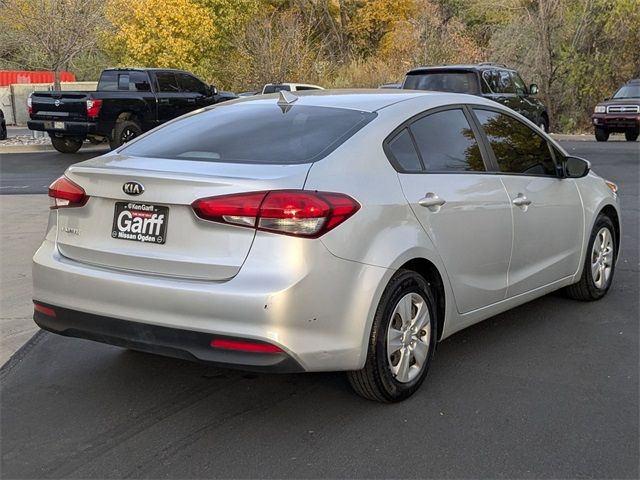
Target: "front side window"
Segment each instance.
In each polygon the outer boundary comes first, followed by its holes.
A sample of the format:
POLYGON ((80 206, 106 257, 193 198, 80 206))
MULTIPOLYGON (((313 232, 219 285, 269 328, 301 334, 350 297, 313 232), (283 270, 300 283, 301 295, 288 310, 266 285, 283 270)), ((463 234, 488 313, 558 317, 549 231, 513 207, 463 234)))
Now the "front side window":
POLYGON ((498 70, 497 73, 497 90, 493 90, 499 93, 516 94, 516 89, 512 79, 511 72, 504 70, 498 70))
POLYGON ((176 78, 175 74, 172 72, 162 72, 156 74, 157 81, 158 85, 158 90, 161 92, 179 92, 180 90, 176 78))
POLYGON ((519 95, 524 95, 527 93, 527 89, 525 84, 524 82, 521 78, 518 73, 514 72, 511 73, 513 82, 516 92, 519 95))
POLYGON ((448 172, 485 171, 485 165, 476 138, 462 109, 452 109, 431 114, 421 118, 412 123, 410 128, 415 140, 426 171, 431 172, 448 172))
POLYGON ((532 128, 511 116, 493 111, 474 108, 474 112, 486 134, 497 161, 500 172, 530 175, 543 175, 556 176, 555 165, 547 141, 532 128))
POLYGON ((180 85, 181 91, 186 92, 205 94, 205 85, 201 81, 190 75, 183 73, 178 73, 177 75, 180 85))
POLYGON ((268 164, 284 165, 316 162, 325 157, 375 117, 376 113, 340 108, 294 105, 285 111, 275 101, 271 104, 250 103, 222 106, 190 115, 165 126, 127 146, 122 150, 123 154, 136 156, 210 162, 268 164))
POLYGON ((134 91, 139 91, 143 92, 147 91, 151 91, 151 87, 147 73, 142 71, 131 71, 129 75, 129 90, 134 91))

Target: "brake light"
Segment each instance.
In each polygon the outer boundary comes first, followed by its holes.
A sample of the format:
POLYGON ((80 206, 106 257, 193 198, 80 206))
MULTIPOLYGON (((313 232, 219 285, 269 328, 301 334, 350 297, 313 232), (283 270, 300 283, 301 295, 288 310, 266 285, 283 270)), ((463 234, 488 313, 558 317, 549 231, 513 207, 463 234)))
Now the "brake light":
POLYGON ((33 111, 32 104, 32 97, 30 93, 29 96, 28 95, 27 100, 28 114, 31 115, 33 111))
POLYGON ((220 349, 237 351, 255 353, 281 353, 284 351, 277 346, 268 343, 247 341, 243 341, 220 339, 213 339, 210 343, 211 347, 220 349))
POLYGON ((73 182, 65 176, 63 175, 53 182, 49 187, 48 194, 55 202, 50 206, 51 209, 80 207, 86 204, 89 197, 86 194, 83 188, 73 182))
POLYGON ((102 106, 103 101, 100 99, 87 99, 86 102, 86 107, 87 115, 90 119, 94 119, 98 116, 102 106))
POLYGON ((309 238, 317 238, 342 223, 359 210, 360 206, 355 200, 346 195, 338 193, 291 190, 256 192, 210 197, 197 200, 191 205, 198 217, 212 221, 257 229, 265 231, 309 238))
POLYGON ((34 312, 38 312, 50 317, 56 317, 56 313, 54 309, 38 303, 34 301, 34 312))

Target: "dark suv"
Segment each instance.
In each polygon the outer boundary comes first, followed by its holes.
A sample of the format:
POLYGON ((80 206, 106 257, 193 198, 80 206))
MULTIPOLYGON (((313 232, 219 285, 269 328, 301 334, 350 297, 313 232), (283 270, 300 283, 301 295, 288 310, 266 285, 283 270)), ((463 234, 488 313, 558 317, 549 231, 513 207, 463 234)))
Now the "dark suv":
POLYGON ((640 133, 640 79, 633 79, 622 86, 612 97, 605 99, 605 101, 595 106, 592 118, 595 136, 597 141, 607 141, 609 137, 610 133, 624 133, 627 141, 636 141, 640 133))
POLYGON ((527 87, 518 72, 505 66, 492 63, 482 63, 469 65, 428 66, 414 68, 408 72, 402 85, 402 89, 430 90, 472 94, 489 98, 505 105, 526 117, 546 132, 549 128, 549 117, 547 109, 543 103, 535 97, 538 91, 537 85, 533 84, 527 87))

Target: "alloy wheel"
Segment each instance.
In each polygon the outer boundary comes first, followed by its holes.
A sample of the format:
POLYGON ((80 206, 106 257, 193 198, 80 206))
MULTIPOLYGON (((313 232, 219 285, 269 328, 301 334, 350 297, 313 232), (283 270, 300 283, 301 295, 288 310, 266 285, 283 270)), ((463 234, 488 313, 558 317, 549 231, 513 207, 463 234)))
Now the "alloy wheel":
POLYGON ((594 241, 591 256, 591 270, 593 282, 598 289, 604 289, 608 284, 611 274, 613 262, 613 239, 611 233, 608 228, 604 227, 599 230, 594 241))

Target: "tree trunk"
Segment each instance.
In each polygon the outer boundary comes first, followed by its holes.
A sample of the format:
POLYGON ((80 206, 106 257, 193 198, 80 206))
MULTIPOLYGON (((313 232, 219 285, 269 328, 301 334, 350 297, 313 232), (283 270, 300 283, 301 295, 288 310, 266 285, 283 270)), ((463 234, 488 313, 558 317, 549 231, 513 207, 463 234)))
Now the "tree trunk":
POLYGON ((57 66, 54 70, 54 91, 61 91, 60 72, 58 67, 57 66))

